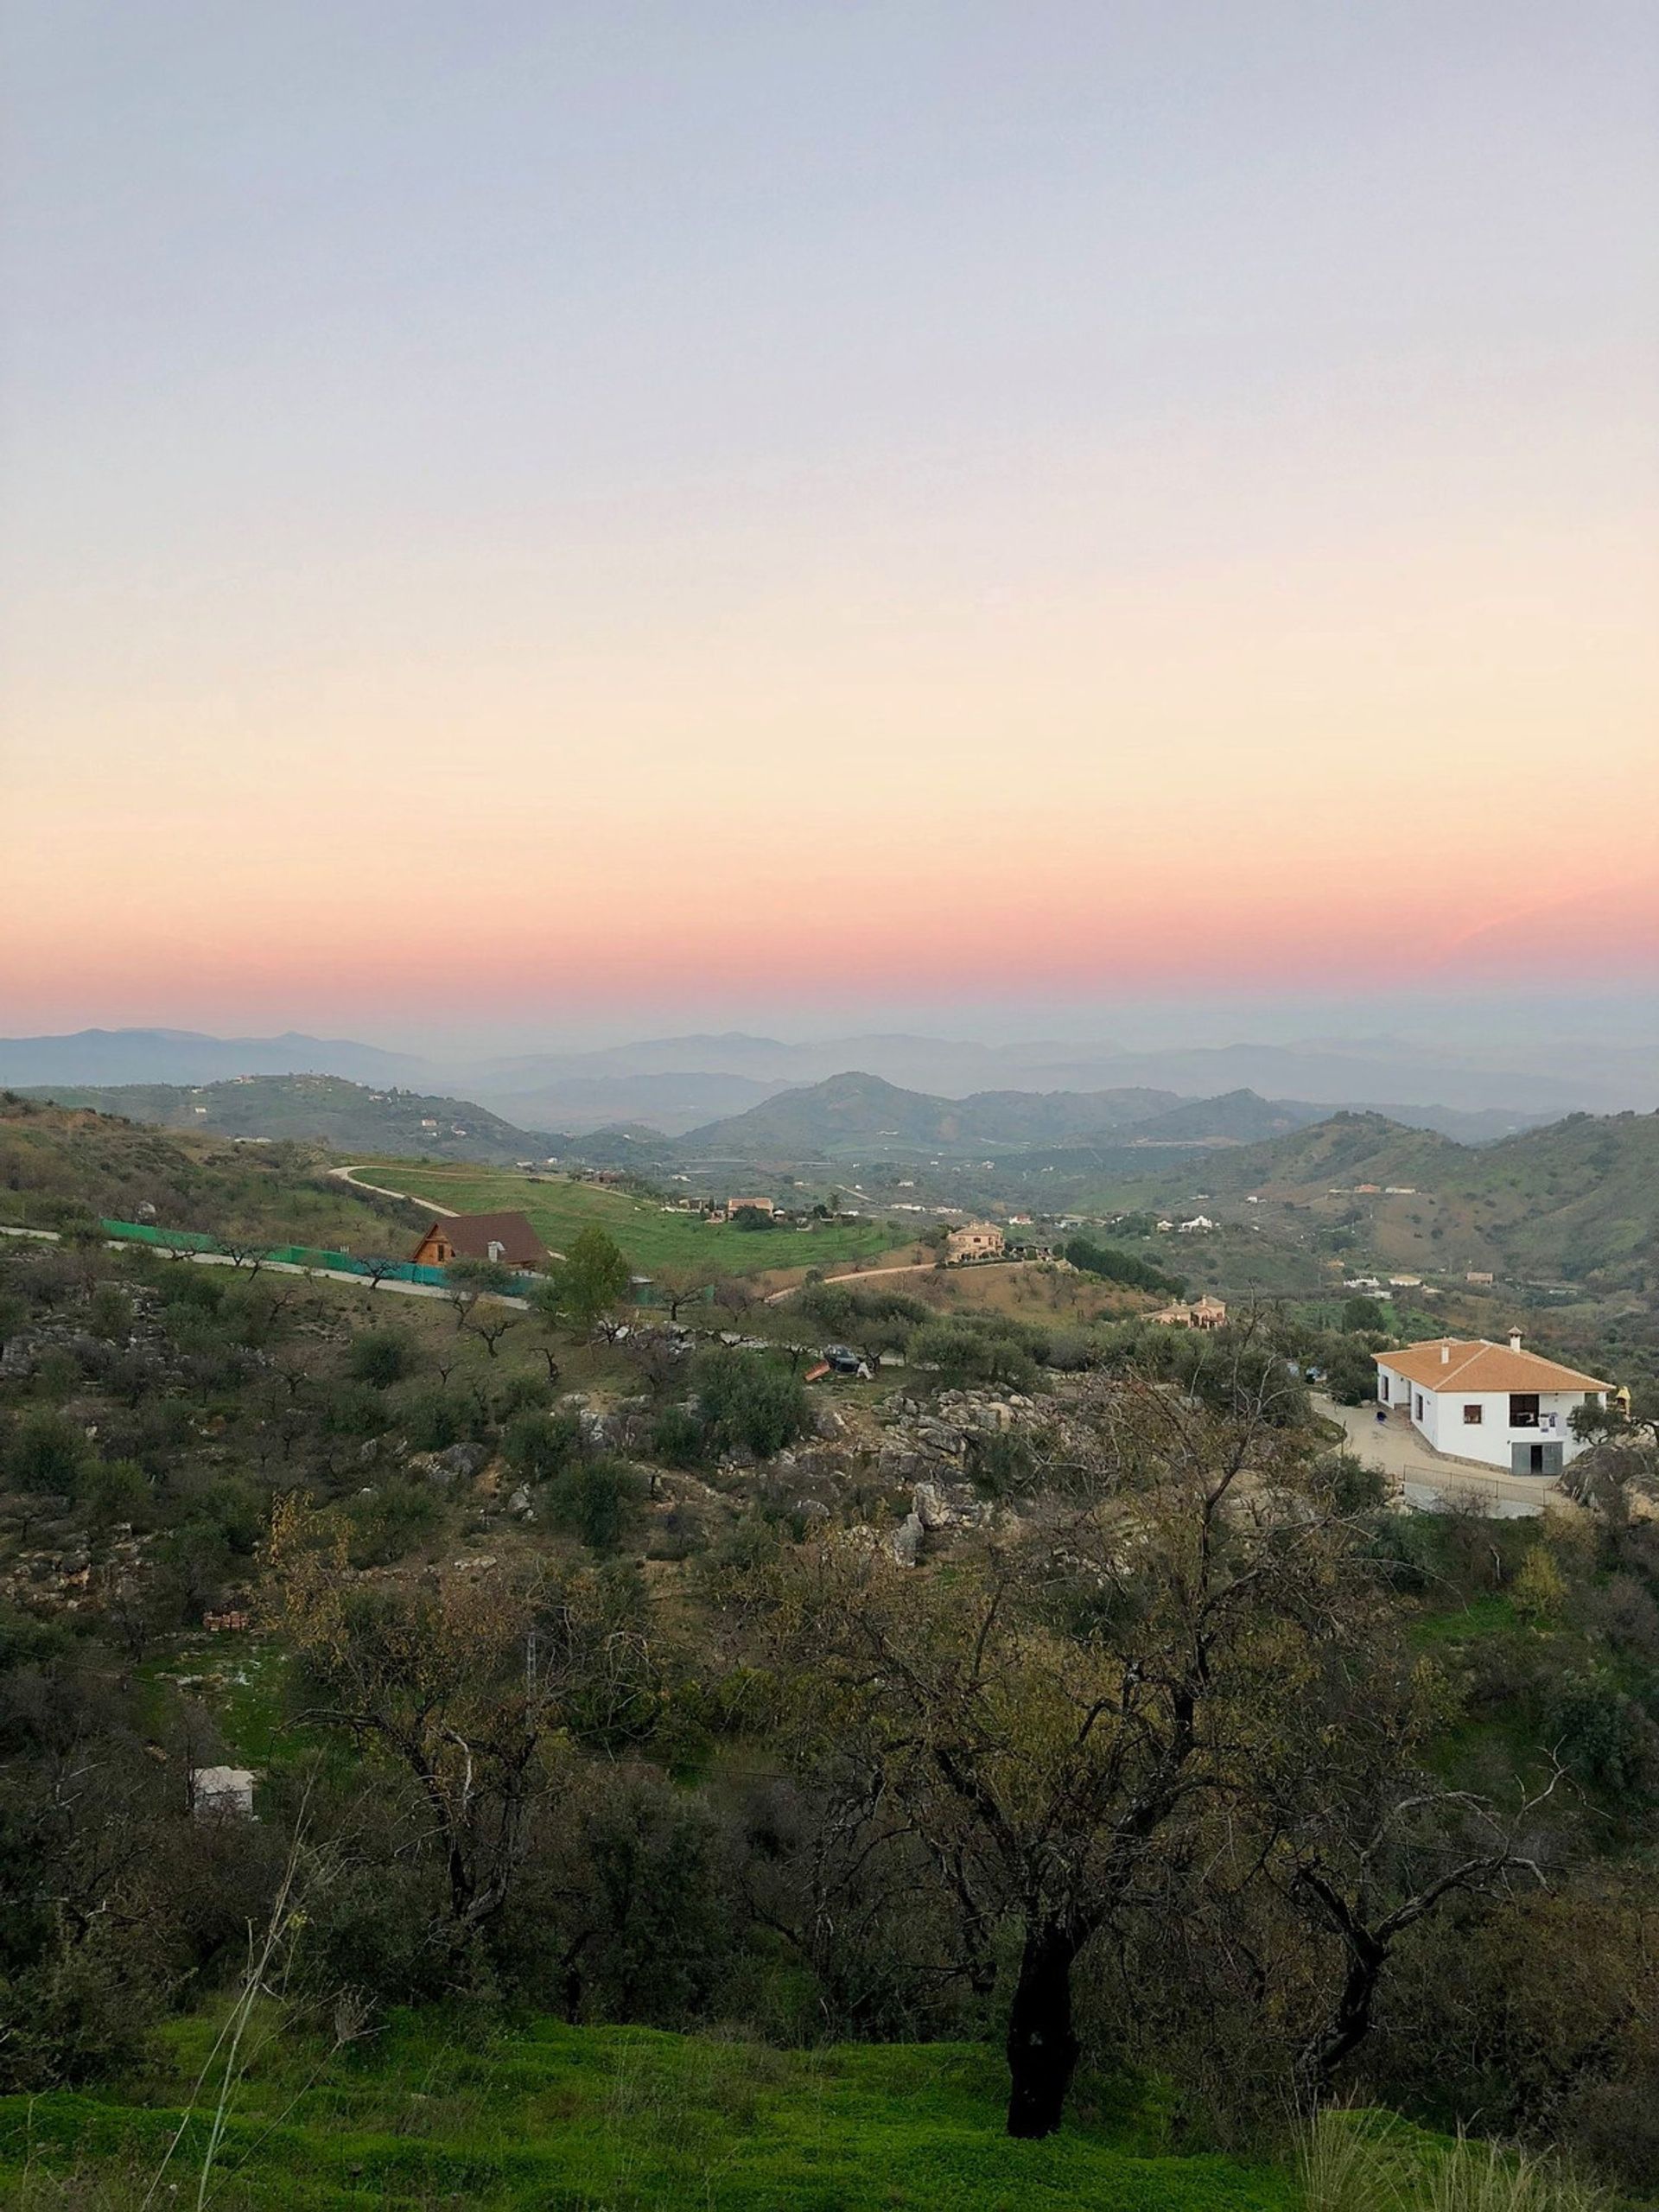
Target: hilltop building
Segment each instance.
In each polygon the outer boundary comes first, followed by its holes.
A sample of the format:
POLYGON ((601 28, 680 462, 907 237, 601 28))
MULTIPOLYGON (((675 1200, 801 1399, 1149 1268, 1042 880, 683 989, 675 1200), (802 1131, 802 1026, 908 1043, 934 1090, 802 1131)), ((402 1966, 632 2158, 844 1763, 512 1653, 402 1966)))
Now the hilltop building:
POLYGON ((970 1223, 947 1231, 945 1244, 945 1256, 948 1262, 958 1262, 999 1259, 1004 1255, 1006 1239, 1003 1229, 995 1224, 982 1221, 970 1223))
POLYGON ((1611 1384, 1522 1349, 1521 1332, 1512 1331, 1506 1347, 1484 1340, 1437 1339, 1375 1355, 1379 1404, 1404 1413, 1431 1448, 1459 1458, 1478 1460, 1514 1474, 1554 1476, 1584 1447, 1570 1431, 1570 1414, 1586 1402, 1605 1404, 1611 1384))
POLYGON ((1179 1299, 1169 1306, 1154 1313, 1150 1318, 1155 1325, 1201 1330, 1215 1330, 1225 1325, 1228 1310, 1224 1301, 1205 1294, 1191 1305, 1179 1299))
POLYGON ((412 1255, 415 1264, 442 1266, 456 1259, 489 1261, 518 1269, 543 1268, 550 1257, 524 1213, 516 1211, 470 1215, 453 1215, 433 1219, 419 1240, 412 1255))

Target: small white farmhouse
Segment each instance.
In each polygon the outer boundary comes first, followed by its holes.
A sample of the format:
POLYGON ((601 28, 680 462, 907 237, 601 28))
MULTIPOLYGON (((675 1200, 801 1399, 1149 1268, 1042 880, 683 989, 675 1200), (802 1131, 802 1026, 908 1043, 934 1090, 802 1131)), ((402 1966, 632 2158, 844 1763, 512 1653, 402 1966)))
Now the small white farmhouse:
POLYGON ((1392 1409, 1403 1410, 1430 1447, 1454 1457, 1478 1460, 1517 1475, 1557 1476, 1583 1446, 1572 1434, 1568 1416, 1588 1399, 1605 1404, 1612 1385, 1524 1350, 1519 1331, 1511 1332, 1507 1347, 1484 1340, 1435 1339, 1376 1355, 1378 1402, 1392 1409))

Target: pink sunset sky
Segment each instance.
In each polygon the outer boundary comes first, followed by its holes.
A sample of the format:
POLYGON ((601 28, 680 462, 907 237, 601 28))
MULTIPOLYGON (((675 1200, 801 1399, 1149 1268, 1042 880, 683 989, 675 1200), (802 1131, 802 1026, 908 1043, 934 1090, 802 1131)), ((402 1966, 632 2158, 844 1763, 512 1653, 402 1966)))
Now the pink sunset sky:
POLYGON ((11 173, 3 222, 6 639, 0 1028, 488 1026, 722 1010, 1302 990, 1333 995, 1651 980, 1659 967, 1659 558, 1655 526, 1655 13, 1624 4, 1315 5, 622 6, 60 4, 22 0, 3 35, 11 173))

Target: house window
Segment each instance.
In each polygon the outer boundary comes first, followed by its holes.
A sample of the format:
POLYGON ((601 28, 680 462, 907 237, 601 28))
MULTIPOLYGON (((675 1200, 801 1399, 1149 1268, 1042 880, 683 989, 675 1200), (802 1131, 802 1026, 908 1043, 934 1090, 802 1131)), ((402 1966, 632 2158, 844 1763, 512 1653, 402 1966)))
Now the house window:
POLYGON ((1511 1427, 1537 1427, 1540 1424, 1540 1402, 1538 1394, 1511 1393, 1510 1396, 1510 1424, 1511 1427))
POLYGON ((1379 1376, 1379 1394, 1382 1400, 1385 1402, 1389 1401, 1390 1395, 1390 1384, 1389 1378, 1386 1373, 1381 1373, 1379 1376))
POLYGON ((1421 1393, 1415 1395, 1415 1409, 1414 1417, 1418 1421, 1421 1421, 1424 1416, 1424 1399, 1421 1393))
POLYGON ((1484 1418, 1484 1406, 1478 1402, 1465 1402, 1463 1407, 1463 1421, 1465 1426, 1477 1426, 1482 1424, 1484 1418))

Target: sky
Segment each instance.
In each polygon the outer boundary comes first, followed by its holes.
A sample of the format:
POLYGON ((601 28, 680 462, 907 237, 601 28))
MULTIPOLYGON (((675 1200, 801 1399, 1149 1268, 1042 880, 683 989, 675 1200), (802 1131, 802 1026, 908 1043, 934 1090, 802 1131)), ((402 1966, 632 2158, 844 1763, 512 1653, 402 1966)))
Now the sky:
POLYGON ((1656 534, 1659 15, 1647 1, 918 0, 635 4, 635 0, 9 0, 0 28, 0 559, 5 610, 0 696, 0 1029, 147 1025, 534 1040, 711 1023, 1106 1026, 1128 1009, 1288 1006, 1363 1023, 1379 1004, 1545 996, 1613 1006, 1659 978, 1659 534, 1656 534))

